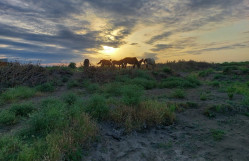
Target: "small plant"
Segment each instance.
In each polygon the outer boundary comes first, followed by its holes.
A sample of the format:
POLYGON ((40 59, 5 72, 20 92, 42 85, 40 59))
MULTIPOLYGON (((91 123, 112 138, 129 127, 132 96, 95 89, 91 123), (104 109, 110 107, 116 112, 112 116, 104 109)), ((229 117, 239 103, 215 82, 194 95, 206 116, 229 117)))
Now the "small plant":
POLYGON ((202 92, 200 96, 200 100, 205 101, 206 101, 208 97, 206 93, 204 92, 202 92))
POLYGON ((35 108, 33 104, 31 103, 26 103, 24 104, 15 104, 10 107, 10 111, 14 113, 15 113, 16 116, 22 116, 26 117, 31 113, 36 110, 35 109, 35 108))
POLYGON ((214 71, 214 70, 210 68, 206 70, 204 70, 198 73, 200 74, 197 74, 201 77, 206 77, 215 72, 214 71))
POLYGON ((236 90, 237 89, 233 87, 229 87, 228 89, 227 87, 227 93, 230 101, 231 100, 232 100, 235 92, 236 90))
POLYGON ((67 104, 69 105, 73 105, 77 100, 77 95, 76 95, 73 93, 68 93, 62 96, 62 100, 67 104))
POLYGON ((86 107, 86 112, 90 114, 93 117, 100 120, 106 118, 109 112, 109 108, 106 103, 106 101, 104 97, 100 95, 94 95, 89 101, 86 107))
POLYGON ((72 62, 67 66, 72 69, 76 69, 76 63, 72 62))
POLYGON ((151 89, 156 87, 157 82, 154 80, 150 80, 143 78, 133 78, 135 79, 131 79, 131 80, 127 82, 130 84, 141 86, 145 88, 146 89, 151 89))
POLYGON ((50 82, 51 83, 47 83, 37 86, 36 89, 41 92, 53 92, 55 89, 54 85, 50 82))
POLYGON ((124 106, 122 105, 110 111, 110 118, 115 122, 124 126, 127 132, 129 132, 133 130, 137 130, 155 125, 170 124, 172 124, 175 119, 175 113, 174 113, 176 108, 172 106, 168 106, 167 104, 156 101, 149 100, 140 104, 136 107, 132 106, 124 106))
POLYGON ((1 99, 4 101, 8 101, 6 102, 13 101, 23 99, 29 98, 35 95, 36 91, 34 88, 27 87, 21 86, 19 87, 11 88, 6 91, 5 92, 1 94, 1 99))
POLYGON ((211 133, 213 138, 215 141, 219 141, 223 139, 225 135, 225 132, 222 130, 211 129, 211 133))
POLYGON ((185 98, 186 93, 182 90, 180 89, 178 89, 174 91, 171 96, 174 98, 178 98, 181 99, 185 98))
POLYGON ((91 83, 87 86, 86 87, 87 91, 91 93, 93 93, 99 90, 99 85, 96 83, 91 83))
POLYGON ((122 93, 120 89, 120 87, 123 85, 119 82, 112 82, 114 83, 110 83, 106 84, 103 88, 103 91, 109 95, 110 96, 120 96, 122 93))
POLYGON ((218 81, 214 81, 208 84, 211 85, 211 86, 216 88, 220 87, 220 83, 218 81))
POLYGON ((134 105, 138 105, 140 103, 141 97, 141 96, 143 92, 142 88, 136 85, 126 85, 121 88, 122 94, 122 100, 124 104, 134 106, 134 105))
POLYGON ((165 73, 170 74, 172 73, 172 69, 166 66, 167 67, 165 67, 161 70, 165 73))
POLYGON ((68 89, 75 88, 73 87, 78 87, 79 86, 79 82, 75 80, 70 80, 69 82, 68 80, 67 87, 68 89))
POLYGON ((16 124, 18 119, 17 118, 14 112, 7 110, 2 110, 0 113, 0 124, 9 125, 11 125, 16 124))

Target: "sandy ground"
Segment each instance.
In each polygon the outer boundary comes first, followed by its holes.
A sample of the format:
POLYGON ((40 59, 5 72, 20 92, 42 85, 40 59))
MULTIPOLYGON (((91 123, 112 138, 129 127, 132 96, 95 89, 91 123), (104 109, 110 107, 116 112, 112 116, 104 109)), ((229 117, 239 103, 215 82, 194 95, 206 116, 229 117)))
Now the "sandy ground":
MULTIPOLYGON (((239 113, 229 114, 219 114, 214 118, 209 118, 203 114, 206 107, 215 104, 224 103, 227 99, 227 95, 210 88, 211 92, 210 100, 204 101, 200 101, 199 95, 195 95, 198 89, 187 90, 187 98, 181 100, 182 102, 191 100, 192 101, 198 103, 198 108, 186 109, 183 112, 177 113, 177 120, 172 126, 160 126, 129 134, 124 134, 123 129, 119 129, 109 123, 100 123, 100 140, 94 144, 89 152, 85 153, 88 155, 83 160, 90 161, 163 161, 167 160, 186 161, 194 161, 210 160, 225 161, 245 161, 249 160, 249 118, 239 113), (213 137, 212 130, 220 130, 224 132, 224 135, 221 140, 217 140, 213 137)), ((158 89, 147 92, 156 96, 172 91, 167 89, 162 90, 158 89)), ((237 95, 233 101, 235 104, 240 102, 241 96, 237 95)), ((202 91, 207 89, 203 87, 202 91)))

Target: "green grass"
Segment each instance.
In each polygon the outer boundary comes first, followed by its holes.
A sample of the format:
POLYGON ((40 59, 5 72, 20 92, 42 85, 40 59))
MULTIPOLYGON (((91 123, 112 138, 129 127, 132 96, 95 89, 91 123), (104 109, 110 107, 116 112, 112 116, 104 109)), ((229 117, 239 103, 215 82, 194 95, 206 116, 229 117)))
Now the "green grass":
POLYGON ((208 84, 213 87, 218 88, 220 87, 220 82, 218 81, 213 81, 209 83, 208 84))
POLYGON ((88 102, 86 107, 85 111, 90 114, 93 118, 95 118, 99 120, 106 119, 106 116, 107 118, 109 112, 109 108, 106 103, 105 97, 100 95, 93 95, 88 102))
POLYGON ((167 67, 163 67, 162 70, 164 73, 171 74, 172 73, 172 69, 171 68, 166 66, 167 67))
POLYGON ((146 88, 146 90, 155 88, 157 85, 157 84, 156 80, 150 80, 143 78, 133 78, 135 79, 131 79, 131 80, 127 82, 130 84, 136 85, 138 86, 142 86, 145 90, 146 88))
POLYGON ((206 77, 215 72, 214 71, 214 70, 210 68, 206 70, 204 70, 198 73, 198 76, 201 77, 206 77))
POLYGON ((174 91, 173 92, 171 95, 172 98, 182 99, 186 97, 186 93, 181 89, 177 89, 174 91))
POLYGON ((154 77, 147 71, 139 69, 135 70, 134 70, 132 74, 133 77, 136 78, 143 78, 149 80, 154 80, 154 77))
POLYGON ((107 94, 109 96, 120 96, 122 93, 121 88, 123 84, 124 83, 118 82, 111 82, 113 83, 108 83, 103 86, 103 92, 107 94))
POLYGON ((14 112, 7 110, 2 110, 0 113, 0 124, 9 125, 11 125, 16 124, 18 119, 17 118, 14 112))
POLYGON ((45 83, 36 87, 37 91, 44 92, 54 92, 55 90, 55 85, 54 87, 53 83, 49 82, 50 83, 45 83))
POLYGON ((203 92, 202 92, 200 96, 200 100, 205 101, 209 98, 208 97, 207 93, 203 92))
POLYGON ((0 113, 0 124, 9 125, 13 125, 17 123, 18 123, 19 119, 23 117, 28 117, 29 115, 30 114, 35 111, 35 108, 33 104, 29 103, 24 103, 26 104, 16 104, 12 105, 9 109, 2 110, 0 113))
POLYGON ((223 138, 224 140, 225 132, 222 130, 217 129, 219 130, 216 129, 211 129, 211 131, 210 131, 212 136, 215 141, 221 141, 223 138))
POLYGON ((21 87, 10 88, 1 94, 1 96, 0 96, 3 101, 8 102, 19 100, 26 99, 32 97, 36 94, 36 89, 34 88, 27 87, 23 86, 19 86, 21 87))
POLYGON ((122 102, 126 105, 134 106, 139 104, 141 100, 141 97, 143 93, 143 89, 139 86, 135 85, 125 85, 121 87, 122 97, 122 102))
POLYGON ((68 105, 72 105, 77 101, 78 97, 77 95, 71 92, 67 93, 62 96, 63 103, 64 102, 68 105))
POLYGON ((69 89, 73 88, 78 87, 80 86, 79 82, 75 80, 69 80, 67 83, 67 88, 69 89))
POLYGON ((160 85, 158 85, 162 88, 194 88, 198 87, 201 83, 200 82, 196 77, 192 76, 189 76, 185 78, 175 77, 170 77, 162 81, 160 85))

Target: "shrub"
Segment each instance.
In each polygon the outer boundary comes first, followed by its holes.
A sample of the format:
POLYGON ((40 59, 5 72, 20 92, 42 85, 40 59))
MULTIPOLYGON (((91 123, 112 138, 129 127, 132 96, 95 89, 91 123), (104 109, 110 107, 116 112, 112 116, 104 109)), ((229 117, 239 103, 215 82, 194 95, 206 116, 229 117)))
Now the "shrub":
POLYGON ((200 96, 200 100, 204 101, 207 100, 208 97, 206 93, 204 92, 202 92, 200 96))
POLYGON ((62 99, 66 104, 70 105, 73 105, 77 100, 77 95, 73 93, 66 93, 68 94, 64 94, 62 97, 62 99))
POLYGON ((110 119, 119 124, 123 125, 126 129, 127 133, 133 130, 137 130, 151 126, 163 124, 172 124, 175 118, 174 110, 175 108, 170 107, 163 103, 156 101, 149 100, 140 104, 140 105, 136 107, 132 106, 120 106, 116 108, 110 112, 110 119))
POLYGON ((18 155, 18 151, 19 152, 22 150, 23 146, 22 142, 17 138, 12 136, 3 136, 1 137, 0 138, 0 160, 5 161, 9 160, 12 161, 17 160, 18 155))
POLYGON ((219 141, 223 139, 225 135, 225 132, 222 130, 211 129, 211 133, 213 138, 215 141, 219 141))
POLYGON ((143 92, 142 88, 136 85, 125 85, 121 88, 122 94, 122 100, 125 105, 138 105, 140 103, 141 97, 141 96, 143 92))
POLYGON ((165 73, 170 74, 172 73, 172 69, 171 68, 166 66, 167 67, 163 67, 162 71, 165 73))
POLYGON ((214 71, 214 70, 210 68, 206 70, 204 70, 198 73, 200 74, 197 74, 201 77, 206 77, 215 72, 214 71))
POLYGON ((106 103, 106 101, 104 97, 100 95, 95 95, 91 97, 88 103, 86 108, 86 112, 87 112, 93 117, 100 120, 103 119, 105 119, 108 114, 109 110, 109 108, 106 103))
POLYGON ((72 69, 76 69, 76 63, 72 62, 67 66, 72 69))
POLYGON ((103 88, 103 91, 109 95, 110 96, 120 96, 122 94, 121 90, 122 84, 119 82, 114 82, 106 84, 105 85, 103 88))
POLYGON ((67 87, 69 89, 80 86, 79 82, 75 80, 70 80, 69 82, 68 80, 67 87))
POLYGON ((41 104, 41 110, 38 112, 30 116, 30 120, 28 122, 28 127, 23 131, 28 135, 45 135, 54 130, 55 129, 63 128, 68 120, 66 118, 65 108, 64 104, 60 101, 55 99, 45 99, 41 104))
POLYGON ((0 113, 0 124, 8 125, 12 125, 18 122, 16 121, 18 120, 14 112, 7 110, 2 110, 0 113))
POLYGON ((160 85, 161 88, 194 88, 200 85, 200 81, 195 77, 192 76, 191 78, 190 76, 185 78, 175 77, 171 77, 164 80, 160 85))
POLYGON ((211 85, 211 86, 216 88, 220 87, 220 83, 217 81, 212 81, 214 82, 210 82, 209 85, 211 85))
POLYGON ((144 70, 134 70, 132 74, 134 78, 139 77, 137 78, 142 78, 150 80, 153 80, 154 79, 152 75, 149 75, 151 74, 144 70))
POLYGON ((19 87, 11 88, 6 91, 3 93, 2 93, 1 97, 3 101, 11 101, 23 99, 29 98, 35 95, 36 91, 34 88, 24 87, 25 86, 21 86, 19 87))
POLYGON ((15 113, 16 116, 23 116, 27 117, 28 115, 34 111, 35 111, 35 108, 33 104, 29 103, 24 103, 26 104, 15 104, 10 107, 10 111, 14 113, 15 113))
POLYGON ((88 92, 93 93, 99 90, 99 85, 96 83, 90 83, 86 88, 88 92))
POLYGON ((232 100, 235 92, 236 92, 236 88, 232 87, 228 87, 227 89, 227 93, 230 100, 232 100))
POLYGON ((228 66, 224 68, 223 71, 224 74, 233 74, 234 69, 235 70, 236 70, 240 69, 236 66, 228 66))
POLYGON ((143 78, 133 78, 135 79, 131 79, 129 82, 129 84, 131 84, 141 86, 145 88, 146 89, 150 89, 155 88, 157 83, 156 82, 155 80, 150 80, 143 78))
POLYGON ((174 91, 171 96, 174 98, 178 98, 181 99, 185 98, 186 93, 182 90, 180 89, 178 89, 174 91))
POLYGON ((51 83, 47 83, 37 86, 36 89, 41 92, 53 92, 55 89, 54 85, 50 82, 51 83))

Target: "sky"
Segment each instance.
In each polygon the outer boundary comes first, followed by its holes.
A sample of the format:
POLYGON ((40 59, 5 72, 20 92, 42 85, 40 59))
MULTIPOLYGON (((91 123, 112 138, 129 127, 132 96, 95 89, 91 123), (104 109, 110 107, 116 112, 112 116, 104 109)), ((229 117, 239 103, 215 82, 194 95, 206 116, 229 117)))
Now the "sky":
POLYGON ((212 62, 249 61, 249 0, 0 0, 0 58, 6 58, 10 61, 32 62, 34 63, 38 62, 45 65, 65 64, 71 62, 75 62, 79 63, 88 58, 93 64, 97 62, 101 59, 107 59, 118 60, 126 57, 149 58, 153 58, 160 63, 176 60, 191 60, 212 62))

